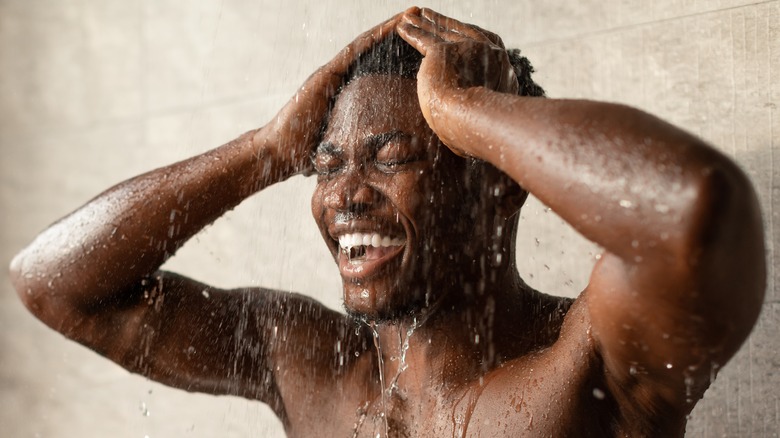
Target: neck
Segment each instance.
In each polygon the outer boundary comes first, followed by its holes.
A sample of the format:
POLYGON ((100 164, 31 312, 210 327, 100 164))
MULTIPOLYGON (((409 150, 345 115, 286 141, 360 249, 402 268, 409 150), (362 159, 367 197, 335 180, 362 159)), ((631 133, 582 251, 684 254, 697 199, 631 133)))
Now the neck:
POLYGON ((528 291, 509 258, 499 265, 467 276, 452 277, 448 280, 440 278, 434 285, 440 293, 436 301, 415 315, 394 320, 368 323, 373 336, 386 395, 423 395, 423 390, 450 387, 449 383, 473 380, 499 365, 504 357, 506 340, 516 338, 505 334, 522 332, 521 324, 516 321, 526 312, 523 303, 528 291), (501 338, 494 337, 494 333, 502 333, 501 338))

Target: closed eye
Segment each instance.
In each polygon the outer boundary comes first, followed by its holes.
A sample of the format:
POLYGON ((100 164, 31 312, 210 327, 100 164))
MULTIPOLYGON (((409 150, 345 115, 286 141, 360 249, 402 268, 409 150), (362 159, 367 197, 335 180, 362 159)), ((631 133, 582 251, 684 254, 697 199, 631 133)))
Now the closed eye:
POLYGON ((319 145, 311 158, 313 166, 318 175, 324 176, 329 175, 340 169, 343 165, 342 151, 329 142, 324 142, 319 145))
POLYGON ((387 171, 397 171, 402 169, 404 165, 425 159, 426 155, 424 148, 417 137, 404 134, 397 134, 388 139, 378 149, 375 158, 377 164, 380 169, 387 171))

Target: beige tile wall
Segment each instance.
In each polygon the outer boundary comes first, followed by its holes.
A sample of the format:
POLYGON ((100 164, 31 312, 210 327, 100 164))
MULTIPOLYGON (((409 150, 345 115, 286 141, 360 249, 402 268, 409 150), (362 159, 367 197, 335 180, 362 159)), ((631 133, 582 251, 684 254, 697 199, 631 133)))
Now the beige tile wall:
MULTIPOLYGON (((408 5, 396 1, 370 2, 326 0, 294 3, 244 0, 172 1, 0 0, 0 261, 4 264, 41 229, 110 185, 138 173, 216 146, 268 120, 305 77, 357 34, 408 5)), ((779 436, 780 377, 777 335, 780 324, 780 296, 774 249, 780 241, 780 222, 772 206, 778 201, 780 115, 780 1, 720 0, 605 0, 557 1, 496 0, 488 1, 432 1, 430 7, 499 32, 508 45, 522 48, 538 68, 538 78, 552 97, 580 97, 618 101, 641 107, 695 132, 737 160, 750 173, 763 201, 771 266, 767 304, 754 334, 694 411, 687 435, 698 437, 779 436)), ((44 327, 25 312, 9 287, 5 270, 0 271, 0 435, 26 437, 149 437, 283 436, 278 423, 264 406, 233 398, 203 396, 172 390, 131 375, 44 327)), ((256 284, 304 292, 338 308, 339 282, 307 210, 311 181, 299 179, 272 188, 240 206, 185 247, 168 266, 204 281, 224 286, 256 284)), ((521 273, 534 285, 549 292, 573 295, 585 285, 595 249, 536 202, 523 210, 520 244, 521 273)))

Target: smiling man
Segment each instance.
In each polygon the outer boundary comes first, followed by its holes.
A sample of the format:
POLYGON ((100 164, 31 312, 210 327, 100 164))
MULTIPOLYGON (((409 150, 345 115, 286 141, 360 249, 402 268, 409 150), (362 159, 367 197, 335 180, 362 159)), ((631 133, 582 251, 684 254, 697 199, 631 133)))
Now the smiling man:
POLYGON ((759 313, 766 283, 761 216, 751 183, 733 163, 700 140, 646 113, 617 104, 540 98, 541 89, 531 81, 528 61, 505 49, 495 34, 415 7, 366 32, 315 73, 270 123, 208 153, 132 178, 110 189, 46 230, 11 262, 12 278, 22 300, 46 324, 134 372, 189 391, 237 395, 266 402, 281 419, 289 436, 595 436, 683 436, 687 416, 717 373, 747 337, 759 313), (253 193, 299 173, 318 175, 311 210, 342 277, 346 316, 300 295, 258 288, 218 290, 158 268, 193 235, 253 193), (517 213, 528 192, 538 197, 585 236, 604 248, 585 291, 575 300, 545 295, 524 284, 515 267, 517 213))

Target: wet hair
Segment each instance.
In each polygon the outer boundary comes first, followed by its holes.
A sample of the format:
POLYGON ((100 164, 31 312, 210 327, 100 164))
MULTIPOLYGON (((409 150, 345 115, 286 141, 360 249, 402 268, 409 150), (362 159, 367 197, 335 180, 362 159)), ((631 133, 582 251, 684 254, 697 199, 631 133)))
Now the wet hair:
MULTIPOLYGON (((405 78, 416 79, 423 57, 417 50, 396 34, 392 34, 376 45, 373 49, 359 57, 347 73, 342 88, 356 78, 363 76, 375 74, 400 76, 405 78)), ((518 80, 518 95, 541 97, 546 96, 543 88, 533 81, 531 75, 535 71, 529 60, 521 54, 520 49, 508 49, 507 53, 518 80)))
MULTIPOLYGON (((320 126, 319 139, 323 137, 330 119, 330 113, 341 91, 353 80, 360 77, 377 74, 382 75, 393 75, 411 79, 416 79, 423 57, 416 49, 396 34, 391 34, 367 52, 358 57, 345 76, 340 87, 331 100, 329 106, 330 108, 320 126)), ((507 53, 518 80, 518 95, 525 96, 544 97, 545 93, 542 87, 533 81, 531 75, 535 71, 529 60, 521 54, 520 49, 508 49, 507 53)))

